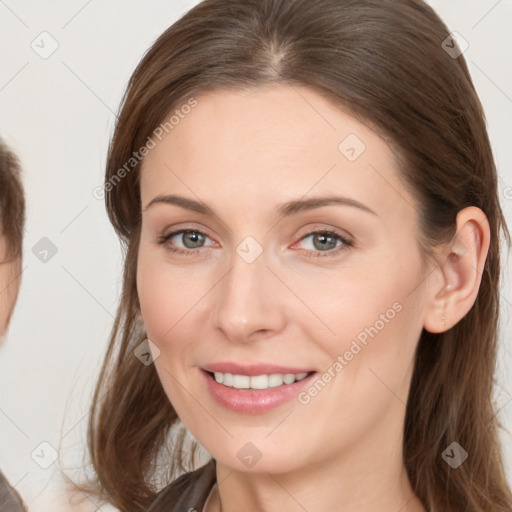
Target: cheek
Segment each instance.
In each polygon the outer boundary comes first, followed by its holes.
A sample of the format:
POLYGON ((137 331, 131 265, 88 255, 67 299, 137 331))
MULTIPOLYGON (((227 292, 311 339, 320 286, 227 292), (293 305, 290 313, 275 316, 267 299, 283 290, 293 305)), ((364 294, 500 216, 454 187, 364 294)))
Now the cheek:
POLYGON ((207 272, 196 269, 192 270, 186 266, 171 265, 166 259, 165 250, 159 251, 149 250, 142 245, 138 257, 137 278, 137 289, 142 315, 148 336, 162 351, 172 350, 179 350, 180 346, 188 343, 195 328, 205 323, 198 318, 204 314, 204 300, 210 287, 207 272))
POLYGON ((422 326, 422 317, 421 286, 422 272, 418 261, 411 254, 409 258, 386 258, 372 265, 365 265, 365 271, 353 267, 350 272, 340 273, 323 278, 318 274, 314 287, 311 282, 304 282, 298 293, 314 311, 316 318, 309 322, 302 322, 303 329, 307 330, 308 338, 316 341, 326 355, 324 364, 331 365, 342 355, 344 363, 353 367, 354 377, 358 367, 367 368, 373 364, 404 368, 411 361, 422 326))
POLYGON ((333 443, 338 443, 338 437, 354 441, 373 425, 377 424, 392 411, 398 419, 407 398, 416 345, 422 328, 421 317, 421 303, 415 294, 410 294, 412 283, 417 283, 417 273, 412 267, 409 272, 389 273, 379 279, 377 274, 363 281, 354 277, 341 280, 344 285, 342 293, 334 283, 312 298, 317 306, 324 306, 316 311, 336 334, 329 333, 320 335, 312 329, 307 335, 323 352, 323 363, 318 378, 298 396, 298 402, 305 407, 299 409, 311 424, 312 430, 318 429, 327 436, 332 435, 333 443), (327 416, 335 427, 323 427, 327 416))

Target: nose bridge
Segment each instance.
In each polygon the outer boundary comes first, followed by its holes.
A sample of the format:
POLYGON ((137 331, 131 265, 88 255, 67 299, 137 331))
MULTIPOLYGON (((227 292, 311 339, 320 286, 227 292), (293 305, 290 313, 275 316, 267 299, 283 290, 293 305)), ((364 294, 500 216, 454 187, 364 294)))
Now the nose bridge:
POLYGON ((271 281, 274 276, 267 267, 267 261, 262 246, 258 249, 252 240, 245 239, 236 249, 231 258, 231 268, 222 281, 217 296, 215 320, 216 326, 221 329, 228 338, 234 341, 248 341, 258 334, 259 338, 264 332, 268 335, 283 328, 284 318, 282 309, 279 305, 278 293, 271 281))

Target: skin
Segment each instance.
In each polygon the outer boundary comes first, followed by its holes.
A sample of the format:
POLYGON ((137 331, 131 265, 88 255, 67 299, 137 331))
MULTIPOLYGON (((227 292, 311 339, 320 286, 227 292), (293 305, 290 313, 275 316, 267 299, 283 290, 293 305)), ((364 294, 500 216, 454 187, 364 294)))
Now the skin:
POLYGON ((161 352, 154 362, 165 391, 188 430, 217 461, 217 486, 210 498, 207 511, 349 511, 416 512, 425 510, 413 493, 402 462, 403 423, 416 346, 423 327, 435 333, 451 327, 465 315, 475 300, 489 244, 489 228, 484 214, 475 207, 465 208, 457 218, 457 239, 452 246, 439 249, 439 264, 430 269, 423 266, 418 242, 417 205, 400 180, 392 151, 375 132, 310 89, 280 85, 241 91, 219 91, 196 97, 198 104, 144 159, 141 177, 142 224, 137 281, 142 316, 148 335, 161 352), (326 386, 305 405, 294 398, 270 412, 246 415, 225 409, 209 395, 199 369, 204 364, 221 361, 278 363, 325 372, 346 351, 359 333, 376 322, 396 302, 402 308, 326 386), (328 205, 280 218, 276 210, 283 202, 333 195, 343 196, 365 204, 375 215, 348 205, 328 205), (204 215, 172 204, 150 203, 156 196, 175 194, 206 203, 215 215, 204 215), (183 228, 198 229, 207 235, 202 249, 195 248, 180 234, 159 245, 158 238, 183 228), (355 161, 349 161, 337 147, 350 134, 355 134, 367 147, 355 161), (252 236, 264 250, 259 258, 248 264, 235 250, 247 236, 252 236), (335 231, 354 243, 335 254, 343 242, 315 246, 313 231, 335 231), (249 469, 238 459, 237 452, 250 441, 263 456, 249 469), (188 255, 170 252, 169 246, 188 250, 188 255))
POLYGON ((3 342, 7 331, 18 293, 20 285, 20 261, 11 259, 7 257, 7 241, 4 235, 0 235, 0 325, 0 338, 3 342))

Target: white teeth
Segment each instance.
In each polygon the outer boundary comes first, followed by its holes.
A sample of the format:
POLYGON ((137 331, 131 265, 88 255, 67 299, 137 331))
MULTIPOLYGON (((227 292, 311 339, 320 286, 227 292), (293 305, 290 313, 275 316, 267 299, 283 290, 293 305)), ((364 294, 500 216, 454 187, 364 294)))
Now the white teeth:
POLYGON ((281 386, 283 383, 283 376, 279 374, 273 374, 268 376, 268 386, 270 387, 274 387, 281 386))
POLYGON ((250 379, 250 388, 255 389, 267 389, 269 386, 269 379, 268 375, 261 375, 259 376, 251 376, 250 379))
POLYGON ((284 383, 286 384, 290 384, 294 382, 295 380, 295 375, 293 374, 285 374, 283 378, 284 383))
POLYGON ((233 387, 240 389, 248 389, 250 386, 250 377, 245 375, 233 375, 233 387))
POLYGON ((214 374, 215 381, 228 387, 233 387, 237 389, 255 389, 262 390, 283 385, 284 384, 288 385, 305 378, 308 374, 307 372, 296 374, 276 374, 252 376, 232 374, 228 373, 216 372, 214 374))

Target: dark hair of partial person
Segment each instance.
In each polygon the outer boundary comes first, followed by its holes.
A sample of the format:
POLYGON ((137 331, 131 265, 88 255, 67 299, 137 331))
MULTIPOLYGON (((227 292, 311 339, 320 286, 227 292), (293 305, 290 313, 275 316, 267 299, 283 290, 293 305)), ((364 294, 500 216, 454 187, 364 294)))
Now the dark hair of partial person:
POLYGON ((7 252, 6 256, 8 260, 21 259, 23 242, 23 230, 25 222, 25 202, 23 189, 21 181, 21 172, 19 160, 10 148, 0 139, 0 224, 3 235, 6 239, 7 252))
MULTIPOLYGON (((422 331, 418 344, 404 427, 404 461, 413 489, 428 511, 446 512, 475 511, 510 512, 512 497, 505 475, 498 435, 500 425, 492 401, 497 352, 500 288, 500 245, 504 238, 510 247, 510 236, 499 201, 497 175, 483 111, 463 55, 454 58, 441 46, 451 33, 433 9, 420 0, 206 0, 197 5, 166 30, 146 53, 129 80, 107 156, 105 183, 109 183, 172 111, 187 100, 215 90, 239 90, 277 84, 308 87, 374 129, 394 150, 402 181, 418 203, 418 242, 426 261, 435 262, 435 248, 455 238, 457 212, 471 205, 482 209, 489 221, 491 242, 476 301, 465 317, 444 333, 422 331), (442 459, 442 453, 455 439, 470 455, 456 471, 442 459)), ((163 480, 169 482, 177 472, 191 469, 191 455, 183 450, 183 437, 169 441, 169 431, 179 420, 163 389, 153 365, 143 366, 132 351, 147 337, 141 321, 136 285, 137 255, 141 229, 140 164, 108 190, 105 197, 108 214, 126 252, 122 294, 90 414, 88 440, 91 460, 101 494, 122 511, 143 511, 155 497, 158 472, 167 467, 163 480)))
POLYGON ((14 152, 0 138, 0 235, 2 239, 2 253, 0 257, 0 264, 9 264, 9 271, 11 275, 7 276, 7 287, 0 291, 3 295, 3 300, 7 308, 7 313, 2 323, 2 332, 8 328, 13 313, 19 290, 19 277, 21 273, 23 245, 23 233, 25 222, 25 203, 24 192, 21 180, 21 169, 19 161, 14 152))

